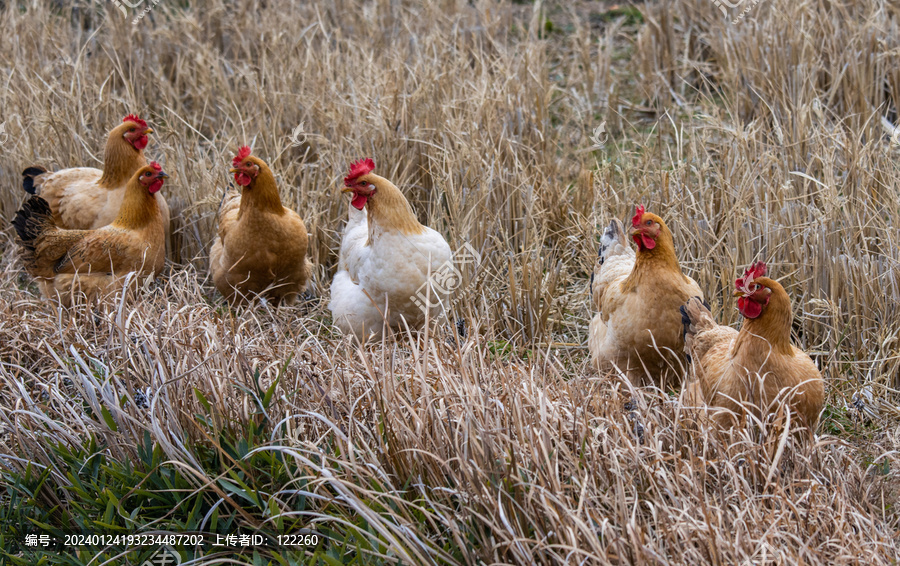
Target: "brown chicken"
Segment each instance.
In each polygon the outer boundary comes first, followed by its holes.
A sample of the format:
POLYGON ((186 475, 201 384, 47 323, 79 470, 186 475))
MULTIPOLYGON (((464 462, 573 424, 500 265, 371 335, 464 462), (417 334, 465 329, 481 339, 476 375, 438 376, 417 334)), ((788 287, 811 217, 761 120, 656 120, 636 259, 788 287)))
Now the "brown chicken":
MULTIPOLYGON (((50 205, 56 226, 60 228, 83 230, 96 229, 110 224, 117 219, 126 191, 127 185, 137 171, 148 165, 143 153, 148 141, 148 136, 152 131, 143 120, 132 113, 124 118, 122 123, 109 133, 106 144, 103 170, 86 167, 70 168, 48 173, 44 168, 33 166, 23 171, 23 187, 26 192, 40 196, 50 205)), ((167 232, 169 224, 169 207, 162 195, 156 195, 167 232)))
POLYGON ((163 269, 165 261, 164 220, 157 194, 167 176, 156 162, 139 169, 128 182, 118 215, 112 223, 95 230, 71 230, 58 228, 50 205, 40 196, 31 197, 16 214, 13 224, 20 240, 22 260, 28 273, 36 278, 45 296, 58 298, 63 304, 69 304, 82 293, 91 299, 120 289, 126 273, 136 272, 143 276, 155 276, 163 269))
POLYGON ((693 379, 686 387, 685 402, 688 406, 711 406, 713 420, 723 426, 731 426, 740 421, 745 410, 759 418, 777 410, 778 401, 785 401, 809 430, 814 430, 824 403, 824 383, 818 368, 808 355, 791 344, 792 309, 788 294, 779 283, 765 276, 766 266, 762 261, 750 267, 736 283, 735 296, 739 297, 738 308, 744 319, 740 331, 716 324, 708 308, 698 298, 692 298, 681 308, 685 332, 685 351, 692 357, 693 379))
POLYGON ((240 193, 232 191, 227 192, 220 206, 218 234, 210 251, 210 268, 215 286, 230 303, 235 304, 260 295, 277 303, 294 304, 305 288, 311 272, 311 265, 307 258, 308 237, 304 222, 297 213, 283 206, 273 173, 264 161, 251 155, 251 148, 244 146, 234 159, 231 172, 235 174, 235 182, 243 188, 240 193))
POLYGON ((687 364, 683 352, 683 325, 677 310, 691 296, 703 296, 696 283, 682 273, 675 251, 673 236, 660 217, 646 212, 643 206, 638 206, 628 233, 638 247, 636 255, 628 244, 622 223, 614 219, 602 237, 598 264, 592 277, 591 290, 594 308, 598 311, 590 323, 589 346, 593 363, 603 370, 614 365, 624 372, 635 385, 654 384, 662 388, 679 387, 687 364))

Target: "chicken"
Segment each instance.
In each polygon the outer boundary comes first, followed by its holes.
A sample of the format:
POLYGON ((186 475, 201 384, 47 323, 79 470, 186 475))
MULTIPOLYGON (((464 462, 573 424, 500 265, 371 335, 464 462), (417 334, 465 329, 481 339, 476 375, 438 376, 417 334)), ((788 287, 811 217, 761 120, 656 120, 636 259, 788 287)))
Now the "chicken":
POLYGON ((824 383, 818 368, 808 355, 791 344, 792 313, 790 300, 784 288, 777 282, 765 276, 767 266, 761 261, 750 267, 736 283, 739 311, 744 318, 740 332, 728 327, 717 325, 707 307, 698 298, 692 298, 681 308, 685 332, 685 350, 692 358, 693 378, 685 387, 685 403, 690 406, 708 405, 714 408, 711 417, 721 426, 735 425, 745 409, 758 418, 777 409, 776 400, 785 400, 809 430, 814 430, 824 403, 824 383))
MULTIPOLYGON (((23 171, 23 187, 26 192, 40 196, 50 205, 56 227, 80 230, 96 229, 110 224, 117 219, 129 181, 139 169, 148 166, 143 151, 148 142, 148 134, 153 132, 142 119, 133 114, 128 114, 120 125, 110 131, 106 144, 103 170, 86 167, 73 168, 50 172, 36 166, 29 167, 23 171)), ((157 195, 156 199, 168 234, 169 220, 169 207, 162 195, 157 195)))
POLYGON ((345 181, 344 193, 352 193, 350 216, 344 230, 337 271, 332 282, 330 308, 336 326, 346 333, 351 333, 362 341, 370 335, 381 336, 385 325, 395 329, 404 329, 404 323, 411 328, 420 328, 427 320, 441 319, 445 309, 449 293, 444 276, 454 272, 451 250, 445 239, 436 231, 419 223, 410 205, 399 189, 388 180, 373 173, 375 165, 371 158, 352 163, 345 181))
POLYGON ((308 236, 304 222, 297 213, 283 206, 273 173, 264 161, 252 155, 249 147, 243 146, 233 161, 232 173, 242 192, 227 191, 220 206, 218 234, 210 251, 210 268, 215 286, 230 303, 237 304, 256 296, 262 296, 278 304, 295 304, 306 286, 311 273, 311 265, 307 258, 308 236))
POLYGON ((696 283, 682 273, 675 252, 673 236, 661 218, 645 211, 644 206, 638 206, 628 233, 638 246, 637 254, 629 246, 622 223, 615 218, 602 236, 598 262, 591 280, 592 303, 596 311, 589 328, 589 348, 593 364, 603 370, 614 365, 624 372, 635 385, 654 384, 662 388, 680 386, 686 365, 683 353, 683 327, 677 309, 691 296, 703 296, 696 283))
POLYGON ((163 269, 165 262, 164 220, 157 193, 168 176, 155 161, 137 170, 127 184, 118 214, 112 223, 94 230, 71 230, 58 228, 52 209, 46 200, 39 196, 31 197, 16 214, 13 224, 20 240, 21 256, 27 272, 36 278, 45 297, 58 299, 67 306, 77 294, 84 293, 90 299, 119 289, 127 273, 136 272, 143 276, 155 276, 163 269))

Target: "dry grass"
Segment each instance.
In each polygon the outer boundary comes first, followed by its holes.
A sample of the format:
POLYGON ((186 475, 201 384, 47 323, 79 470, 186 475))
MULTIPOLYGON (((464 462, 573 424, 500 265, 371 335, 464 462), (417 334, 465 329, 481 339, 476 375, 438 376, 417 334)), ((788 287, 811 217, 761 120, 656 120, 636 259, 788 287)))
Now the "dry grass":
MULTIPOLYGON (((26 165, 98 164, 105 132, 126 113, 138 110, 157 131, 147 151, 174 177, 165 196, 182 207, 176 265, 135 302, 63 312, 40 300, 16 267, 11 229, 0 245, 0 403, 5 409, 0 461, 7 482, 31 463, 50 472, 32 505, 73 509, 72 471, 61 464, 54 445, 83 446, 92 437, 109 462, 141 462, 146 432, 164 456, 158 466, 179 471, 200 498, 203 516, 229 513, 241 529, 272 529, 292 514, 334 538, 339 561, 429 563, 893 564, 900 551, 893 470, 900 441, 892 400, 900 363, 898 146, 887 138, 882 118, 895 123, 900 92, 900 9, 889 3, 764 0, 736 25, 724 20, 710 0, 640 5, 644 22, 601 18, 607 3, 511 5, 488 2, 198 1, 192 7, 164 0, 136 27, 109 5, 82 2, 63 12, 47 1, 8 6, 2 12, 0 109, 9 138, 0 148, 0 216, 9 220, 22 200, 19 173, 26 165), (796 341, 820 362, 828 388, 828 408, 814 442, 803 443, 764 424, 728 436, 686 425, 674 399, 655 391, 633 392, 615 376, 597 376, 586 365, 587 280, 595 258, 598 226, 629 213, 637 201, 665 217, 675 233, 682 264, 699 282, 723 323, 738 321, 728 292, 738 268, 763 257, 794 299, 796 341), (404 190, 422 220, 443 233, 454 248, 469 242, 484 258, 457 297, 455 317, 467 320, 468 337, 458 342, 442 327, 424 344, 405 338, 360 349, 334 333, 325 307, 347 204, 336 189, 350 159, 373 155, 379 170, 404 190), (233 152, 246 142, 274 168, 286 203, 298 210, 310 229, 315 298, 298 308, 227 310, 214 293, 205 272, 215 213, 233 152), (866 426, 842 408, 865 385, 881 405, 880 417, 866 426), (248 464, 274 450, 289 464, 278 478, 248 464), (611 137, 602 149, 591 150, 590 132, 604 120, 611 137), (223 439, 255 439, 232 455, 223 439), (368 548, 339 539, 350 532, 368 548), (149 409, 136 400, 149 388, 149 409), (289 138, 302 123, 300 145, 289 138), (622 410, 633 395, 637 409, 622 410)), ((225 557, 208 553, 195 564, 224 563, 225 557)), ((170 527, 182 509, 159 519, 170 527)))

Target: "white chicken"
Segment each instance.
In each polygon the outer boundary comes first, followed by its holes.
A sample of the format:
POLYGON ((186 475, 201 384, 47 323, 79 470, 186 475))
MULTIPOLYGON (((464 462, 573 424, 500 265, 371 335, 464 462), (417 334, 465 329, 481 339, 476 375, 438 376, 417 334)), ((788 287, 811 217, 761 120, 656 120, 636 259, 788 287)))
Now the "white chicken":
POLYGON ((410 205, 400 190, 388 180, 371 172, 376 168, 372 159, 364 159, 352 164, 344 183, 344 191, 353 194, 348 222, 344 229, 338 269, 332 282, 330 308, 336 326, 344 333, 352 333, 362 341, 370 336, 381 337, 385 326, 395 329, 404 329, 404 323, 411 328, 420 328, 427 319, 435 320, 441 317, 446 307, 450 289, 443 277, 449 272, 454 272, 451 249, 441 234, 419 223, 410 205))

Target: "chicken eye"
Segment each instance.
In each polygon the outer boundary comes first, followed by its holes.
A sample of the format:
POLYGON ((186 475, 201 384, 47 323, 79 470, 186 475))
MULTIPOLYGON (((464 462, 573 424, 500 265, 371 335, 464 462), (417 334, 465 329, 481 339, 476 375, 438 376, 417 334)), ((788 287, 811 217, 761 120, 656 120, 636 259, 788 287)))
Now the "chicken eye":
POLYGON ((649 225, 647 226, 651 225, 651 220, 647 220, 645 223, 645 225, 649 225))

